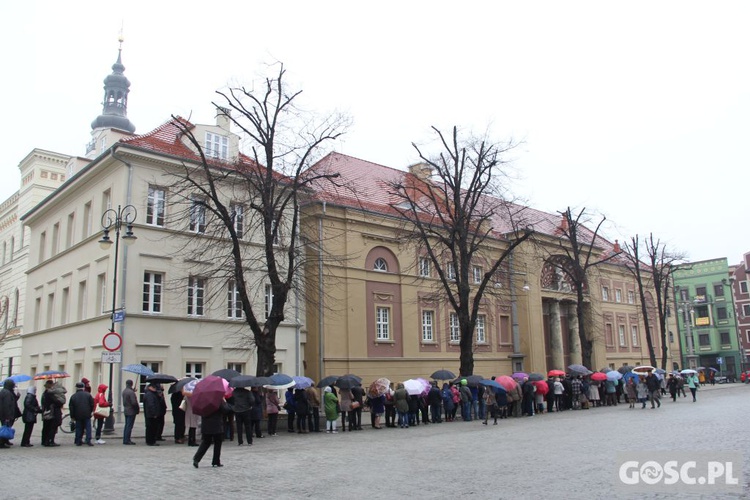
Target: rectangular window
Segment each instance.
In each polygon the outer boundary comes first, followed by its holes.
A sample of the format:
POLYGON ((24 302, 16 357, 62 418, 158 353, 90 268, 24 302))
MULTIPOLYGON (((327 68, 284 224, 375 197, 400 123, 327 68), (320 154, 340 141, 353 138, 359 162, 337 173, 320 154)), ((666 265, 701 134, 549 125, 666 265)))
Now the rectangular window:
POLYGON ((378 306, 376 309, 376 340, 390 340, 390 308, 386 307, 378 306))
POLYGON ((631 342, 633 347, 638 346, 638 327, 634 325, 631 325, 631 342))
POLYGON ((750 316, 750 304, 743 304, 743 316, 747 317, 746 318, 750 316))
POLYGON ((143 312, 156 313, 162 312, 161 311, 162 300, 163 274, 160 273, 144 272, 143 288, 142 307, 143 312))
POLYGON ((190 277, 188 281, 188 295, 187 314, 191 316, 204 316, 204 304, 205 282, 204 278, 196 277, 190 277))
POLYGON ((54 326, 54 293, 50 293, 52 294, 48 294, 47 299, 46 322, 46 328, 50 328, 54 326))
POLYGON ((51 257, 57 254, 59 250, 59 223, 55 223, 52 228, 51 251, 51 257))
POLYGON ((450 313, 449 320, 449 328, 450 336, 449 338, 450 342, 460 342, 460 328, 458 318, 456 313, 450 313))
POLYGON ((621 289, 616 289, 615 292, 615 302, 617 303, 621 303, 622 301, 622 293, 621 289))
POLYGON ((192 377, 198 379, 202 378, 205 371, 204 367, 204 363, 196 362, 186 362, 185 377, 192 377))
POLYGON ((607 346, 614 346, 613 325, 609 323, 608 323, 606 324, 605 325, 605 341, 607 346))
POLYGON ((96 290, 97 298, 96 304, 99 309, 97 313, 102 314, 108 310, 106 303, 106 275, 103 273, 97 276, 97 286, 96 290))
POLYGON ((419 276, 424 277, 430 277, 430 259, 427 257, 419 257, 419 276))
POLYGON ((624 325, 618 325, 619 345, 622 347, 626 346, 625 327, 624 325))
POLYGON ((721 331, 719 332, 720 336, 720 340, 722 345, 724 346, 731 345, 730 335, 729 331, 721 331))
MULTIPOLYGON (((240 373, 244 374, 245 370, 245 363, 240 363, 228 362, 227 365, 227 369, 234 370, 240 373)), ((274 372, 277 373, 279 372, 274 372)))
POLYGON ((41 309, 42 307, 41 302, 42 300, 40 296, 35 299, 34 310, 34 330, 38 330, 41 329, 41 313, 42 313, 41 309))
POLYGON ((696 295, 695 299, 698 301, 705 301, 706 299, 706 287, 704 286, 696 286, 696 295))
MULTIPOLYGON (((155 373, 161 373, 160 362, 141 361, 140 365, 141 364, 152 370, 155 373)), ((145 376, 139 376, 139 380, 138 384, 139 390, 139 401, 142 402, 143 395, 145 392, 147 384, 145 376)))
POLYGON ((108 189, 102 193, 102 204, 101 211, 102 213, 111 208, 112 208, 111 203, 111 191, 108 189))
POLYGON ((717 297, 724 297, 724 285, 722 284, 716 284, 713 286, 714 290, 714 295, 717 297))
POLYGON ((77 320, 79 321, 83 320, 87 318, 87 286, 86 281, 80 281, 78 288, 77 320))
POLYGON ((699 334, 699 345, 702 346, 710 346, 711 344, 709 334, 699 334))
POLYGON ((476 335, 476 340, 477 344, 482 344, 486 343, 486 319, 485 315, 478 315, 477 318, 475 327, 476 335))
POLYGON ((61 301, 61 305, 60 324, 63 325, 67 324, 69 320, 69 306, 70 308, 69 300, 70 302, 69 291, 70 291, 68 287, 62 288, 61 301))
POLYGON ((628 303, 631 304, 635 304, 635 292, 631 290, 629 290, 628 293, 628 303))
POLYGON ((265 318, 267 319, 270 315, 273 303, 273 292, 272 285, 266 283, 265 288, 264 300, 265 302, 265 318))
POLYGON ((205 156, 217 158, 224 160, 228 160, 228 137, 206 131, 205 156))
POLYGON ((746 343, 750 344, 750 329, 749 329, 745 331, 746 335, 746 343))
POLYGON ((70 248, 73 244, 74 235, 75 213, 69 213, 67 220, 66 232, 65 249, 70 248))
POLYGON ((430 310, 422 311, 422 342, 434 342, 434 311, 430 310))
POLYGON ((604 286, 606 287, 602 287, 602 300, 605 301, 609 301, 609 291, 608 287, 604 286))
POLYGON ((452 262, 448 262, 447 265, 446 271, 447 277, 449 280, 455 280, 456 278, 455 268, 452 262))
POLYGON ((193 195, 191 199, 190 217, 189 230, 197 233, 204 233, 206 228, 206 211, 205 200, 198 196, 193 195))
POLYGON ((44 261, 46 257, 45 251, 46 249, 46 231, 40 233, 39 248, 39 261, 40 263, 44 261))
POLYGON ((740 291, 743 294, 747 294, 748 292, 748 282, 746 281, 741 281, 740 283, 739 281, 740 291))
POLYGON ((482 268, 479 266, 473 266, 472 271, 474 283, 477 284, 481 283, 483 275, 482 268))
POLYGON ((165 209, 165 190, 161 188, 153 186, 149 186, 148 191, 146 219, 146 224, 154 226, 163 227, 164 225, 165 209))
POLYGON ((92 227, 92 205, 91 200, 84 205, 82 223, 81 230, 82 228, 82 238, 84 239, 88 237, 91 233, 92 227))
POLYGON ((236 283, 233 279, 228 282, 227 316, 229 319, 242 319, 243 315, 242 303, 241 303, 239 291, 236 283))
POLYGON ((726 320, 728 316, 726 307, 717 307, 717 319, 720 320, 726 320))
POLYGON ((232 204, 230 207, 230 213, 233 220, 233 225, 236 235, 238 239, 242 239, 243 235, 244 227, 244 206, 239 204, 232 204))
POLYGON ((511 344, 511 325, 510 316, 504 315, 499 317, 499 343, 507 345, 511 344))

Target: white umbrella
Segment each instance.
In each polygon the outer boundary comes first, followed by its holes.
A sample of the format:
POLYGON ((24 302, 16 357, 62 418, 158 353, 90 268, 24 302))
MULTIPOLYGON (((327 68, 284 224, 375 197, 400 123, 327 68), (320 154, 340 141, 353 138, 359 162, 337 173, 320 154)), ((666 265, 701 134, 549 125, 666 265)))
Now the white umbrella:
POLYGON ((684 369, 679 372, 682 374, 697 374, 697 371, 692 369, 684 369))

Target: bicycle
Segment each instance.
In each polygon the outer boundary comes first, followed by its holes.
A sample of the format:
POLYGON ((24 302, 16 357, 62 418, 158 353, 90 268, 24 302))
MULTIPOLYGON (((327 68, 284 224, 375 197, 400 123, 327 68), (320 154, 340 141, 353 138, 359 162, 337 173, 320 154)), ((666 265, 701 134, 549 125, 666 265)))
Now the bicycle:
POLYGON ((70 413, 63 415, 61 422, 60 429, 63 433, 69 434, 75 432, 75 421, 70 418, 70 413))

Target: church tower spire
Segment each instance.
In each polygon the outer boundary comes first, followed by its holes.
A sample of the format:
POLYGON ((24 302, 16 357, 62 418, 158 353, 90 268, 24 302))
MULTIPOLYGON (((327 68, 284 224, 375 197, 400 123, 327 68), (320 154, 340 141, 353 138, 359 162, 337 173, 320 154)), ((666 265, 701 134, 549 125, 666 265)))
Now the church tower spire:
POLYGON ((135 132, 135 127, 127 117, 127 99, 129 92, 130 82, 124 75, 125 68, 121 59, 123 37, 120 35, 119 39, 120 45, 116 62, 112 66, 112 73, 104 79, 104 99, 102 112, 91 124, 91 130, 112 128, 117 129, 131 133, 135 132))

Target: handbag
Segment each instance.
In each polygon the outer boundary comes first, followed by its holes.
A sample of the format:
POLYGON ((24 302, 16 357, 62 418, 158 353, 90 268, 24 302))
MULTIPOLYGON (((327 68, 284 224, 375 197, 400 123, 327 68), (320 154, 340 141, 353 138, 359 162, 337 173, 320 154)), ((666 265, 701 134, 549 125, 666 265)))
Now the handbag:
POLYGON ((15 430, 13 427, 6 426, 2 426, 1 428, 0 426, 0 439, 10 440, 14 440, 15 430))
POLYGON ((99 418, 105 418, 109 417, 110 413, 110 408, 109 406, 103 407, 102 406, 98 406, 95 411, 94 415, 99 418))
POLYGON ((360 408, 361 404, 357 401, 354 401, 351 403, 351 407, 353 410, 356 409, 360 408))
POLYGON ((42 420, 47 421, 54 419, 54 414, 51 408, 47 410, 45 410, 42 415, 42 420))

